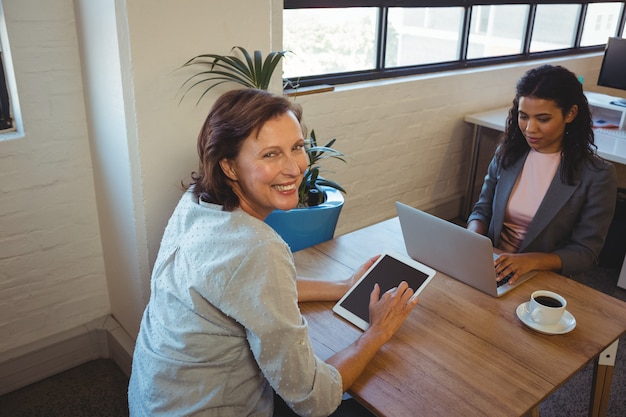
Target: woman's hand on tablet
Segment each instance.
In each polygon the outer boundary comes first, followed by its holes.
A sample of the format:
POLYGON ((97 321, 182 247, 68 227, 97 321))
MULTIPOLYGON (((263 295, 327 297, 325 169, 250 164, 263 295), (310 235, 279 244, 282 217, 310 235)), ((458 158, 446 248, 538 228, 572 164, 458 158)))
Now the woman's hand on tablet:
POLYGON ((380 287, 376 284, 370 296, 369 314, 370 316, 370 326, 368 331, 381 332, 387 342, 393 336, 418 302, 418 297, 414 296, 414 292, 404 280, 399 286, 391 289, 380 296, 380 287))
POLYGON ((343 350, 336 353, 325 361, 333 366, 341 373, 344 391, 348 390, 382 346, 392 337, 417 303, 417 297, 413 297, 413 291, 404 280, 399 286, 391 289, 380 296, 380 287, 376 284, 370 296, 369 312, 370 316, 370 326, 356 341, 343 350))
POLYGON ((379 258, 382 255, 376 255, 365 262, 352 276, 342 282, 344 282, 345 289, 341 295, 341 296, 356 284, 362 277, 372 266, 379 258))

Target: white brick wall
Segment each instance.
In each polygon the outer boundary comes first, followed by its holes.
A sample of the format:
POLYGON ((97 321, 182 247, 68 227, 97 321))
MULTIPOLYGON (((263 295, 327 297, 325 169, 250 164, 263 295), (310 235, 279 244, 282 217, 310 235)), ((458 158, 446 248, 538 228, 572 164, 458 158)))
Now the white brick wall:
POLYGON ((0 353, 93 320, 110 312, 96 209, 76 33, 73 16, 73 4, 71 0, 44 2, 33 0, 3 1, 23 113, 25 138, 0 142, 0 353))

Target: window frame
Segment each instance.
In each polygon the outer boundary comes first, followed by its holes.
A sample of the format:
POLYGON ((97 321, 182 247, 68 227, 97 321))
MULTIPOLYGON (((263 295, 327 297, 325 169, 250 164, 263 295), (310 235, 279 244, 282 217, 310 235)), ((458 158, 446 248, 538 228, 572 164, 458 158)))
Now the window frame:
POLYGON ((0 123, 0 142, 24 137, 24 129, 18 95, 9 39, 2 0, 0 0, 0 105, 0 109, 2 121, 0 123))
POLYGON ((622 3, 622 10, 613 36, 619 36, 623 33, 626 20, 626 0, 593 0, 583 1, 561 0, 534 0, 528 1, 498 0, 336 0, 284 0, 284 10, 295 9, 368 7, 380 8, 378 23, 378 35, 376 41, 376 69, 289 78, 286 86, 310 87, 324 84, 333 85, 367 81, 445 71, 474 68, 500 64, 578 55, 595 52, 602 52, 606 44, 587 46, 581 46, 582 34, 588 5, 592 3, 622 3), (386 39, 387 11, 391 7, 462 7, 464 11, 459 59, 454 61, 390 68, 383 68, 386 39), (467 59, 467 54, 472 7, 492 5, 514 5, 516 4, 530 6, 525 32, 522 40, 523 50, 520 54, 483 58, 467 59), (532 30, 536 13, 536 9, 538 4, 579 4, 581 7, 576 28, 574 45, 568 48, 545 51, 530 52, 532 30))

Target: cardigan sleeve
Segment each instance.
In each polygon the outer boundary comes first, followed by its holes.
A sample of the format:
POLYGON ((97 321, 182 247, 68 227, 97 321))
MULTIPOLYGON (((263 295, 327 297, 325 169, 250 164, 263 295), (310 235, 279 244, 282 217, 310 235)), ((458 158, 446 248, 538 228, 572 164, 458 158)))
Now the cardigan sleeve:
POLYGON ((298 415, 314 416, 330 415, 338 406, 342 397, 342 377, 335 368, 325 363, 315 355, 309 336, 307 323, 300 313, 297 302, 296 277, 295 267, 286 245, 273 242, 262 242, 258 245, 248 249, 248 254, 239 266, 224 292, 220 308, 244 326, 248 343, 261 371, 272 387, 298 415))

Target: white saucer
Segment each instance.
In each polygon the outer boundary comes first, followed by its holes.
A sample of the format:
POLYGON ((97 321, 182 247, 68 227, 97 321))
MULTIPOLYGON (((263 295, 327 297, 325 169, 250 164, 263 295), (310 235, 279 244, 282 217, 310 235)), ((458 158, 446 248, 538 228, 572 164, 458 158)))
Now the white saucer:
POLYGON ((542 325, 535 322, 531 317, 528 308, 529 302, 526 302, 519 305, 516 310, 518 318, 526 325, 532 329, 541 333, 553 335, 567 333, 573 330, 576 326, 576 321, 573 315, 566 310, 563 315, 560 321, 551 325, 542 325))

